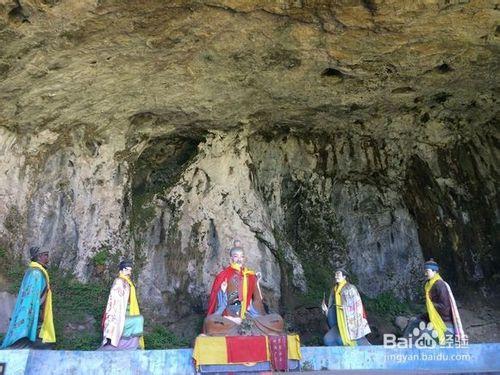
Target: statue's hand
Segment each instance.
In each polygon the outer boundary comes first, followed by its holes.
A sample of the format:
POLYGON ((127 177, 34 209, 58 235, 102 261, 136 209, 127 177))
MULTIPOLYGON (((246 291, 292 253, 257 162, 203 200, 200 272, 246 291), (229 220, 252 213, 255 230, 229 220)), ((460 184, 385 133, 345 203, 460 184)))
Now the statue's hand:
POLYGON ((224 280, 221 285, 221 290, 225 293, 227 289, 227 280, 224 280))
POLYGON ((262 279, 262 273, 260 272, 256 272, 256 274, 255 274, 257 278, 257 282, 260 282, 262 279))
POLYGON ((328 308, 324 300, 322 302, 321 308, 323 312, 323 313, 327 314, 328 310, 328 308))
POLYGON ((242 320, 242 319, 238 317, 226 316, 224 317, 232 321, 237 324, 241 324, 242 320))

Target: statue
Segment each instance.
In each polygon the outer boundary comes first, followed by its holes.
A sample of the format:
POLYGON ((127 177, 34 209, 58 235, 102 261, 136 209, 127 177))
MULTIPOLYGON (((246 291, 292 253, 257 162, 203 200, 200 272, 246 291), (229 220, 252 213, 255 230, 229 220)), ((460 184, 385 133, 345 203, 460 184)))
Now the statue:
POLYGON ((365 336, 371 332, 368 324, 363 306, 358 290, 354 285, 347 282, 345 270, 337 270, 335 273, 335 279, 336 283, 331 292, 327 306, 324 299, 322 303, 322 310, 327 317, 327 321, 330 329, 324 336, 324 344, 327 346, 347 346, 370 345, 365 336))
POLYGON ((203 329, 205 334, 216 336, 257 335, 278 335, 284 333, 284 322, 279 314, 266 314, 263 303, 260 285, 261 274, 244 267, 244 253, 240 241, 236 240, 233 247, 230 251, 230 265, 217 275, 213 284, 210 296, 208 310, 203 329))
POLYGON ((118 276, 114 281, 109 296, 102 322, 103 332, 103 340, 102 345, 99 350, 107 350, 144 349, 143 330, 143 317, 140 313, 135 286, 131 279, 133 264, 129 261, 122 261, 119 265, 119 272, 118 276))
POLYGON ((29 249, 31 261, 25 274, 19 291, 16 303, 10 322, 8 330, 2 344, 1 348, 20 349, 32 348, 33 349, 51 349, 56 341, 55 329, 53 320, 52 307, 52 294, 49 275, 46 267, 49 261, 49 252, 36 247, 33 247, 29 249))
POLYGON ((415 343, 432 346, 436 344, 436 342, 440 345, 460 345, 465 344, 468 340, 467 336, 464 332, 459 312, 455 300, 454 296, 449 285, 441 277, 439 273, 439 266, 432 258, 424 264, 424 271, 427 281, 424 287, 426 306, 427 312, 417 317, 412 318, 403 333, 403 337, 412 337, 415 343), (422 340, 427 338, 431 340, 422 340))

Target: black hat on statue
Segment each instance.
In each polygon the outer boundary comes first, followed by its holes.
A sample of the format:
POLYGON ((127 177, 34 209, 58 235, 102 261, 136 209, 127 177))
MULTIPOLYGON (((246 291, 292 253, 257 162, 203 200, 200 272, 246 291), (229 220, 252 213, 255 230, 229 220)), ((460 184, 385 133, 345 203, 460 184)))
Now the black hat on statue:
POLYGON ((120 271, 124 269, 129 267, 132 268, 133 266, 133 262, 128 260, 124 260, 119 263, 119 269, 120 271))

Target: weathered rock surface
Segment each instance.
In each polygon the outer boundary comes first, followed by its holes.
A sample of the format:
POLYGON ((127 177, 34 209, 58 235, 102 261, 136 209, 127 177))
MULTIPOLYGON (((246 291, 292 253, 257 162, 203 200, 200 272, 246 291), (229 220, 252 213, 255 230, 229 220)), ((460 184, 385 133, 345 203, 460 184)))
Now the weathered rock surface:
POLYGON ((498 141, 498 11, 493 1, 417 1, 403 5, 398 1, 152 1, 81 1, 3 0, 0 9, 0 246, 26 259, 27 248, 35 243, 51 250, 53 263, 86 281, 93 275, 95 253, 109 251, 108 267, 120 257, 132 257, 140 267, 138 282, 143 304, 156 318, 172 323, 184 317, 203 312, 212 278, 227 262, 227 249, 235 237, 243 241, 250 266, 263 272, 267 303, 276 310, 303 303, 296 296, 310 296, 315 301, 328 291, 334 267, 347 267, 363 294, 373 297, 388 289, 401 297, 414 298, 421 290, 421 261, 433 255, 442 265, 445 276, 457 290, 468 285, 481 286, 488 295, 499 276, 498 141))
POLYGON ((7 292, 0 292, 0 332, 6 332, 8 328, 12 311, 15 305, 16 300, 16 296, 11 294, 7 292))

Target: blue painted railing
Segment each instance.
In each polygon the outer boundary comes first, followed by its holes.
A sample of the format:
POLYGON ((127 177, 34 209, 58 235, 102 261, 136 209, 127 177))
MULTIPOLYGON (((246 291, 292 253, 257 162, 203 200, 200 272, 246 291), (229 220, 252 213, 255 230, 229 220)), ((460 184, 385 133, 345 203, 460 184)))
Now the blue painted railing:
MULTIPOLYGON (((464 348, 406 349, 399 348, 393 349, 380 346, 346 348, 342 347, 302 347, 302 359, 301 364, 303 370, 391 370, 410 373, 415 371, 448 372, 452 370, 466 372, 500 372, 500 343, 472 344, 464 348)), ((192 349, 121 351, 50 351, 28 350, 0 350, 0 363, 6 363, 5 375, 38 374, 48 375, 79 374, 103 375, 176 374, 194 374, 195 370, 191 359, 192 349)))

